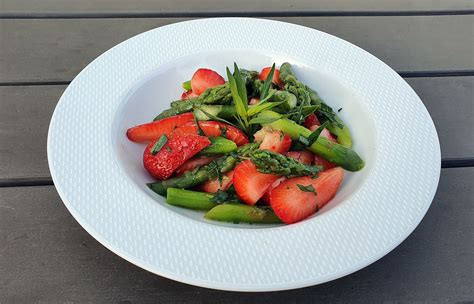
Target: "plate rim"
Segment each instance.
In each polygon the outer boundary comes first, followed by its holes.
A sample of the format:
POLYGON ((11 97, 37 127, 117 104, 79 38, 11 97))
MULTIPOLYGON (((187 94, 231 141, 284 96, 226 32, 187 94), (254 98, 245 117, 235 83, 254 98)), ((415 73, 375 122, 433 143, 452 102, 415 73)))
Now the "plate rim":
MULTIPOLYGON (((185 23, 198 22, 212 20, 226 20, 230 21, 241 20, 256 20, 267 22, 283 23, 292 26, 306 28, 330 36, 361 50, 370 56, 380 61, 381 60, 364 50, 353 44, 335 36, 310 28, 285 22, 269 20, 257 18, 245 18, 231 17, 229 18, 211 18, 183 21, 156 28, 139 34, 124 41, 101 54, 85 67, 74 79, 64 92, 54 110, 48 131, 47 144, 47 151, 49 168, 57 191, 67 209, 76 220, 88 233, 109 250, 135 265, 148 271, 170 279, 192 285, 221 290, 244 291, 250 292, 286 290, 305 287, 331 281, 350 274, 359 270, 373 263, 389 253, 400 244, 414 231, 421 221, 430 207, 436 192, 440 176, 441 167, 439 164, 434 184, 430 189, 429 198, 429 203, 424 205, 425 208, 419 213, 413 225, 409 227, 403 233, 404 237, 397 240, 383 250, 362 261, 345 272, 327 274, 316 279, 311 279, 288 283, 284 286, 277 284, 262 284, 254 286, 245 285, 238 285, 231 283, 218 283, 206 280, 199 280, 164 271, 159 271, 154 267, 157 265, 150 265, 139 260, 133 256, 112 244, 92 227, 91 227, 86 219, 84 219, 69 200, 61 187, 51 157, 52 141, 52 126, 58 114, 58 109, 63 99, 74 85, 77 79, 99 60, 119 46, 124 44, 137 37, 163 28, 176 26, 185 23)), ((413 92, 418 98, 422 107, 427 114, 436 136, 436 145, 437 151, 434 151, 441 165, 441 154, 438 136, 434 123, 426 108, 419 97, 413 92)), ((404 79, 398 75, 401 80, 406 83, 404 79)))

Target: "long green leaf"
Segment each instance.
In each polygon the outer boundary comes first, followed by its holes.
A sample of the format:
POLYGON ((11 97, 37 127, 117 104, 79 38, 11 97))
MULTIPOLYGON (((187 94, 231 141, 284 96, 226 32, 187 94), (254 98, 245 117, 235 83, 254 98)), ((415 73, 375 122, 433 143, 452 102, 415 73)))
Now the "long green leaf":
POLYGON ((252 118, 249 122, 250 125, 259 124, 269 124, 282 118, 283 117, 254 117, 256 118, 252 118))
MULTIPOLYGON (((245 124, 247 121, 247 112, 246 103, 244 103, 238 91, 238 86, 237 88, 236 80, 228 68, 226 68, 227 75, 232 96, 235 104, 237 115, 240 119, 238 120, 245 124)), ((242 126, 246 129, 247 128, 247 124, 242 126)))
POLYGON ((246 86, 245 82, 240 72, 240 70, 236 63, 234 62, 234 76, 237 89, 237 91, 244 105, 245 109, 249 108, 248 107, 248 102, 247 104, 248 99, 247 95, 246 86))
POLYGON ((261 112, 265 110, 268 110, 281 104, 285 102, 286 101, 282 101, 278 102, 269 102, 261 104, 258 104, 249 108, 248 112, 247 110, 248 116, 252 116, 261 112))
POLYGON ((275 69, 275 63, 273 63, 272 67, 263 85, 262 86, 260 97, 261 100, 265 99, 271 87, 273 77, 275 69))

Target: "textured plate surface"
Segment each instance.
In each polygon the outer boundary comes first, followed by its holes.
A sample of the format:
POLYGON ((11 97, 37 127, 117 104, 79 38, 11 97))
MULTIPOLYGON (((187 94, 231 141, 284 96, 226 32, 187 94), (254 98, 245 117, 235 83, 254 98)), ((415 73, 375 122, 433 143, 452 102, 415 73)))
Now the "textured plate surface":
MULTIPOLYGON (((55 185, 64 203, 75 218, 90 234, 115 253, 141 267, 157 274, 190 284, 219 289, 249 291, 265 291, 297 288, 321 283, 349 274, 370 264, 389 252, 405 239, 420 222, 430 205, 438 183, 440 168, 440 149, 435 127, 420 99, 399 75, 378 59, 358 47, 328 34, 300 26, 274 21, 245 18, 217 18, 183 22, 159 28, 134 37, 118 45, 97 58, 78 75, 64 93, 54 112, 48 135, 48 160, 55 185), (369 118, 372 131, 366 134, 373 145, 360 145, 371 151, 363 153, 368 164, 363 179, 350 195, 345 195, 336 207, 313 218, 294 225, 261 229, 231 228, 194 220, 166 206, 137 184, 132 171, 120 158, 120 121, 124 121, 123 111, 137 85, 171 62, 197 54, 228 54, 229 50, 260 54, 279 54, 275 60, 291 59, 312 68, 350 89, 369 118), (189 36, 200 37, 200 43, 189 43, 189 36)), ((348 124, 357 133, 357 118, 348 124)), ((167 101, 162 100, 159 108, 167 107, 167 101)), ((348 181, 357 180, 357 175, 351 175, 348 181)), ((360 118, 360 125, 369 125, 360 118)))

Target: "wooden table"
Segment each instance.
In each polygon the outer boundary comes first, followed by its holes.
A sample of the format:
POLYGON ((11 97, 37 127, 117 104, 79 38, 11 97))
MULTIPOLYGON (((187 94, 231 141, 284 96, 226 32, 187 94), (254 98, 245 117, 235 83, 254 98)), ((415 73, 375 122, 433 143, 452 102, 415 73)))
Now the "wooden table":
POLYGON ((153 303, 180 302, 334 302, 427 301, 454 302, 474 300, 473 270, 474 140, 473 88, 474 84, 474 1, 468 0, 339 1, 325 0, 259 1, 244 0, 229 2, 213 0, 110 1, 20 0, 0 0, 0 302, 10 303, 78 301, 85 302, 153 303), (134 35, 153 28, 188 19, 215 16, 248 16, 269 18, 300 24, 327 32, 347 40, 371 52, 400 73, 419 95, 430 112, 439 133, 443 159, 440 183, 434 202, 423 221, 410 237, 391 253, 372 265, 352 275, 321 285, 292 291, 268 293, 232 293, 193 287, 151 274, 123 260, 103 247, 83 230, 64 207, 53 185, 47 165, 46 150, 46 135, 52 112, 61 94, 76 74, 95 57, 116 44, 134 35))

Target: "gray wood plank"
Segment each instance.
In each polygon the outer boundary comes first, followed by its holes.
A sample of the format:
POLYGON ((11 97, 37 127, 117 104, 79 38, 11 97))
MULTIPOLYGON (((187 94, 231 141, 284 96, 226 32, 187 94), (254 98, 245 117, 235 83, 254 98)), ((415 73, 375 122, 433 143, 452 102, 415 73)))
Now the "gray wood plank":
MULTIPOLYGON (((0 145, 0 179, 43 177, 50 177, 46 156, 46 141, 48 125, 55 106, 66 86, 21 86, 19 87, 0 87, 0 142, 5 144, 0 145)), ((435 123, 440 139, 443 158, 474 157, 474 140, 471 128, 467 127, 474 125, 473 104, 474 77, 444 77, 442 78, 411 78, 407 80, 424 102, 435 123)))
POLYGON ((232 293, 199 288, 172 281, 152 274, 136 267, 107 250, 85 232, 69 214, 52 187, 0 188, 0 293, 5 303, 28 303, 41 301, 47 303, 79 302, 108 303, 200 303, 204 302, 237 303, 332 303, 429 302, 450 303, 474 300, 473 283, 474 279, 472 270, 474 230, 473 214, 474 192, 471 183, 474 178, 474 168, 442 169, 439 189, 431 207, 423 221, 410 237, 392 252, 377 262, 354 274, 322 285, 291 291, 267 293, 232 293))
POLYGON ((430 11, 439 10, 466 10, 474 8, 473 2, 469 0, 440 1, 436 0, 414 0, 382 1, 376 0, 356 1, 344 0, 340 1, 324 0, 304 0, 282 1, 263 0, 259 1, 248 0, 234 1, 202 0, 163 0, 159 1, 147 0, 131 1, 123 0, 109 1, 105 0, 93 1, 79 1, 45 0, 40 1, 28 0, 1 0, 0 5, 1 11, 5 13, 64 13, 92 13, 151 12, 226 12, 230 11, 237 12, 270 11, 305 11, 309 10, 321 12, 334 11, 395 11, 426 10, 430 11))
MULTIPOLYGON (((0 41, 6 42, 0 44, 0 82, 45 81, 65 81, 70 80, 93 59, 116 44, 130 37, 150 29, 187 19, 171 18, 148 19, 105 19, 31 20, 0 20, 0 41)), ((462 16, 348 17, 321 17, 273 18, 280 20, 300 24, 327 32, 347 40, 371 52, 397 70, 413 71, 428 70, 463 70, 474 69, 474 37, 473 33, 474 15, 462 16)))

